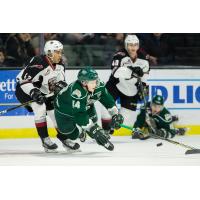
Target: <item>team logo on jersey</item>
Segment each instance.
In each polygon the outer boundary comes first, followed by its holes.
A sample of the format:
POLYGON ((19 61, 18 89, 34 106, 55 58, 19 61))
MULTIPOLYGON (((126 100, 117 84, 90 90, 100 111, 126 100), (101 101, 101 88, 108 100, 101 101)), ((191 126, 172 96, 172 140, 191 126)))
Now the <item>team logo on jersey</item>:
POLYGON ((56 78, 57 77, 53 77, 49 79, 48 82, 49 91, 52 92, 55 90, 56 78))
POLYGON ((124 66, 128 65, 128 66, 132 65, 132 63, 131 59, 126 57, 126 58, 123 59, 122 64, 123 62, 122 66, 124 66))
POLYGON ((119 55, 124 56, 126 55, 124 52, 120 51, 115 54, 113 55, 115 56, 119 55))
POLYGON ((81 96, 81 91, 77 89, 73 91, 72 95, 74 95, 78 97, 79 99, 81 96))

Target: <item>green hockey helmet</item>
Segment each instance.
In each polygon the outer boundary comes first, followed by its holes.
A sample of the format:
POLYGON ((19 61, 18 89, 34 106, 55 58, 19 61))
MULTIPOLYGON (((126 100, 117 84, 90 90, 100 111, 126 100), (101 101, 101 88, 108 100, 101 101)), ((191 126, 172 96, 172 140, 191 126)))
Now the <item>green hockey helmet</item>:
POLYGON ((157 95, 153 97, 152 102, 154 104, 159 105, 163 105, 164 103, 164 99, 161 95, 157 95))
POLYGON ((99 78, 97 72, 91 67, 86 67, 82 69, 81 69, 78 74, 78 80, 82 82, 83 81, 87 81, 98 80, 99 78))

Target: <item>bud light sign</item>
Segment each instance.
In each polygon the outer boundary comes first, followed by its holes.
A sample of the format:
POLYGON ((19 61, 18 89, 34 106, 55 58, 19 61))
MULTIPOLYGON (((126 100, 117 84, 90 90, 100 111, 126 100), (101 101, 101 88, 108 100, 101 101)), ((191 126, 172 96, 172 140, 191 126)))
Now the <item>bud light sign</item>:
MULTIPOLYGON (((148 80, 148 84, 150 85, 150 96, 152 97, 156 95, 157 94, 161 95, 164 97, 166 104, 165 102, 166 107, 170 108, 171 109, 200 109, 200 78, 194 76, 198 75, 198 73, 195 74, 198 70, 194 70, 194 71, 194 75, 190 75, 193 71, 191 69, 189 74, 187 73, 189 70, 182 70, 181 75, 180 77, 180 71, 177 70, 175 71, 177 72, 178 71, 179 76, 175 77, 175 75, 171 76, 170 77, 168 73, 164 72, 170 70, 161 70, 165 75, 166 77, 162 76, 162 78, 157 78, 152 77, 155 76, 155 72, 151 74, 151 75, 148 80)), ((175 70, 170 71, 171 74, 175 70)))

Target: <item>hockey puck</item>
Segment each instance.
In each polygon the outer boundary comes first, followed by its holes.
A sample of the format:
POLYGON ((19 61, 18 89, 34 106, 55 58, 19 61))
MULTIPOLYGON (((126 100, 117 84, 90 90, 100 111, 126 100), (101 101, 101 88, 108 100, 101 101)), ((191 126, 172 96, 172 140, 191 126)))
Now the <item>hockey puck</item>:
POLYGON ((160 143, 158 143, 157 146, 158 147, 163 145, 162 142, 160 143))

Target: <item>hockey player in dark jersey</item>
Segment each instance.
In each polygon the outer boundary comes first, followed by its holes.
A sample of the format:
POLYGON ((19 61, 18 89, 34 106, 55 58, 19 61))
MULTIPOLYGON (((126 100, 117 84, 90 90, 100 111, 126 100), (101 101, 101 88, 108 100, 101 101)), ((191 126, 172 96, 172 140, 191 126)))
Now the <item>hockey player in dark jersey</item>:
POLYGON ((97 101, 104 105, 111 115, 112 117, 112 124, 111 124, 114 129, 119 129, 122 122, 123 124, 123 117, 119 114, 114 100, 105 87, 105 84, 99 80, 97 72, 93 69, 89 67, 79 70, 78 76, 78 80, 72 83, 60 91, 55 100, 55 115, 58 127, 60 132, 57 136, 62 142, 64 147, 68 150, 78 150, 80 146, 78 143, 73 142, 73 140, 76 140, 82 132, 86 132, 91 138, 95 139, 98 144, 104 147, 109 150, 113 150, 114 148, 113 144, 109 140, 109 138, 105 135, 103 130, 97 123, 97 115, 96 110, 94 104, 97 101))
MULTIPOLYGON (((125 48, 119 51, 114 55, 111 66, 111 71, 112 69, 111 75, 106 85, 106 87, 115 100, 119 99, 121 105, 120 114, 123 114, 125 124, 131 126, 134 122, 134 117, 137 104, 141 97, 138 88, 138 81, 134 74, 140 77, 145 87, 146 85, 146 77, 149 71, 149 65, 148 61, 141 59, 137 58, 137 51, 139 48, 139 41, 136 35, 128 35, 125 39, 125 48)), ((110 130, 110 117, 103 107, 102 110, 102 124, 104 129, 108 131, 110 130)))
POLYGON ((176 128, 174 127, 174 123, 177 119, 176 117, 171 115, 170 111, 165 107, 164 106, 164 100, 162 96, 161 95, 157 95, 155 96, 154 96, 151 102, 148 102, 146 108, 142 106, 133 127, 132 139, 137 139, 135 138, 141 139, 145 139, 149 138, 149 133, 151 133, 151 129, 148 128, 148 122, 145 120, 149 120, 151 125, 156 132, 157 133, 153 133, 165 138, 172 137, 176 135, 182 135, 185 133, 186 129, 182 128, 176 128), (148 112, 149 119, 146 118, 146 112, 148 112))
POLYGON ((35 124, 38 134, 42 141, 43 146, 46 152, 56 151, 57 145, 50 140, 47 127, 46 114, 50 117, 53 122, 55 127, 57 126, 54 114, 54 106, 53 101, 56 95, 61 89, 67 85, 65 81, 65 67, 62 61, 63 45, 59 41, 51 40, 46 42, 44 49, 44 55, 41 55, 33 57, 25 68, 19 73, 17 77, 16 96, 19 101, 23 103, 33 100, 35 101, 26 107, 28 111, 34 113, 35 124))

